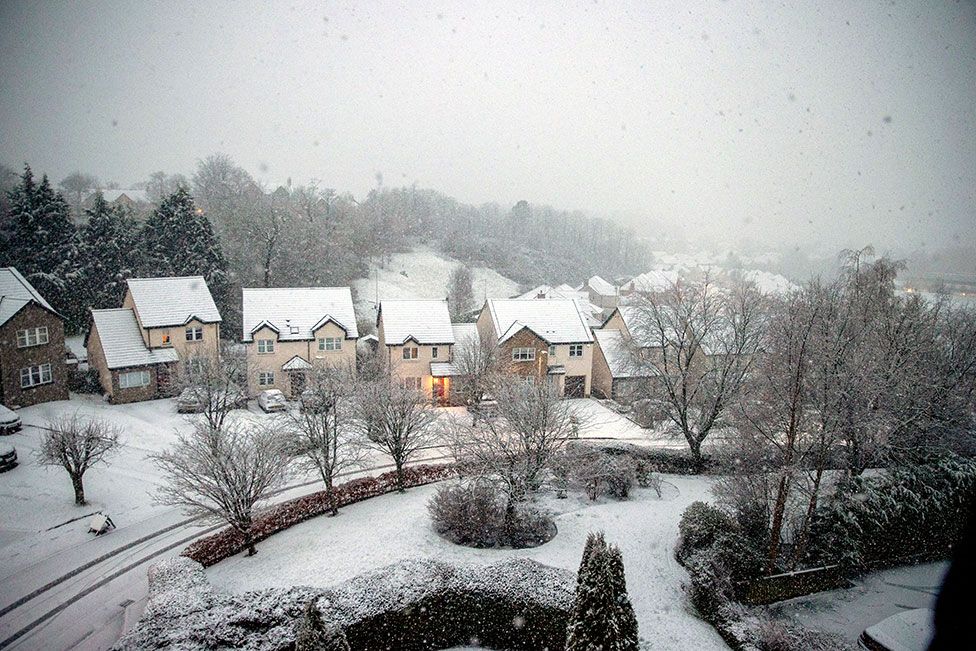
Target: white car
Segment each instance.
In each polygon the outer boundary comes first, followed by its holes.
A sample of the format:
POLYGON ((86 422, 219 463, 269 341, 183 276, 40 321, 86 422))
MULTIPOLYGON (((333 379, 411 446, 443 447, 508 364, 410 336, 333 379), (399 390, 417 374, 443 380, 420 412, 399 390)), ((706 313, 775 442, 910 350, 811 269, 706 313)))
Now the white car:
POLYGON ((6 471, 16 467, 17 463, 18 463, 16 450, 14 446, 5 442, 0 442, 0 472, 6 471))
POLYGON ((21 420, 18 414, 4 406, 0 405, 0 434, 10 434, 20 430, 22 425, 21 420))
POLYGON ((266 412, 280 412, 287 410, 287 401, 284 395, 280 390, 274 389, 262 391, 259 395, 257 400, 260 407, 266 412))

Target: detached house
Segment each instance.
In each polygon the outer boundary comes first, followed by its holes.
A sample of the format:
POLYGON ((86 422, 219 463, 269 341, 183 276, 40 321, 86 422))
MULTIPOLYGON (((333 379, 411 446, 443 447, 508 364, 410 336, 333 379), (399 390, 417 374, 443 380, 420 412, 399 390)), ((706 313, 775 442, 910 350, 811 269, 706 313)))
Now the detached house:
POLYGON ((651 355, 658 354, 661 349, 660 341, 652 341, 647 328, 642 326, 639 308, 629 305, 621 305, 613 311, 601 327, 594 330, 596 345, 593 358, 593 391, 599 397, 612 399, 624 403, 629 403, 635 398, 641 385, 653 378, 653 367, 644 362, 651 355))
POLYGON ((9 407, 27 406, 50 401, 68 399, 63 319, 14 267, 0 268, 0 403, 9 407))
POLYGON ((477 321, 478 332, 504 349, 503 357, 512 373, 526 376, 547 377, 558 387, 560 394, 570 397, 589 397, 591 389, 591 380, 593 337, 585 315, 579 301, 554 299, 544 300, 500 300, 488 299, 477 321))
POLYGON ((603 309, 611 309, 617 307, 619 300, 619 292, 616 286, 597 275, 588 279, 583 288, 587 294, 590 302, 603 309))
POLYGON ((351 293, 349 287, 310 287, 306 288, 243 288, 243 341, 247 351, 248 389, 251 396, 268 389, 280 389, 285 395, 296 399, 306 387, 309 372, 316 366, 344 367, 354 374, 356 366, 356 344, 359 337, 351 293))
POLYGON ((92 326, 85 340, 90 367, 97 369, 103 389, 113 403, 122 403, 150 399, 166 393, 186 366, 201 358, 216 359, 219 355, 220 315, 204 279, 200 276, 129 279, 122 308, 99 310, 92 310, 92 326))
POLYGON ((378 352, 391 375, 406 388, 422 391, 432 399, 442 403, 449 401, 451 379, 453 372, 451 365, 455 338, 446 301, 428 300, 385 300, 380 302, 377 323, 379 341, 378 352))

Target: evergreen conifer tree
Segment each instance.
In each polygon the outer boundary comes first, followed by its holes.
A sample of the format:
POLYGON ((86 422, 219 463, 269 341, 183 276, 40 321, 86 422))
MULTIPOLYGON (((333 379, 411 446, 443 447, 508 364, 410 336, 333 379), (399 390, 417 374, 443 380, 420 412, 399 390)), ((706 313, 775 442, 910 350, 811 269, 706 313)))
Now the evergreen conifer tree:
POLYGON ((617 650, 622 651, 637 651, 639 647, 639 637, 637 620, 627 591, 625 573, 621 551, 615 546, 610 546, 608 551, 607 564, 607 574, 611 595, 611 599, 615 606, 616 615, 617 650))
POLYGON ((296 632, 295 651, 350 651, 350 647, 343 631, 331 626, 326 625, 323 621, 315 600, 313 599, 308 603, 298 624, 296 632))
POLYGON ((132 268, 135 227, 124 208, 111 206, 98 191, 93 206, 85 211, 88 219, 86 225, 82 228, 81 243, 83 266, 83 279, 88 307, 97 309, 119 307, 123 300, 126 288, 125 279, 134 275, 132 268))
POLYGON ((590 534, 585 546, 578 579, 576 595, 567 633, 567 651, 637 651, 639 643, 637 621, 627 593, 622 557, 618 548, 607 545, 602 534, 590 534))

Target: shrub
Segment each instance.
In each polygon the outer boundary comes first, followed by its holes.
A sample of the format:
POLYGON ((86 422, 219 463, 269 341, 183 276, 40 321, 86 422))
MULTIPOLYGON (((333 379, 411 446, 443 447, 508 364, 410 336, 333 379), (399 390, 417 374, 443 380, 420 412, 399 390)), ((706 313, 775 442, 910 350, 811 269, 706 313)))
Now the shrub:
POLYGON ((68 387, 71 392, 82 394, 100 394, 103 392, 100 381, 99 375, 97 370, 93 368, 89 368, 82 370, 76 365, 69 370, 68 377, 68 387))
POLYGON ((350 647, 343 631, 335 626, 327 626, 322 620, 321 614, 314 600, 310 600, 296 628, 295 643, 295 651, 350 651, 350 647))
POLYGON ((502 547, 523 548, 539 546, 555 536, 555 525, 548 515, 521 504, 507 520, 503 498, 497 490, 489 484, 475 482, 442 486, 427 504, 434 528, 438 533, 456 544, 479 548, 493 548, 502 547))
POLYGON ((701 501, 697 501, 689 505, 683 513, 679 525, 679 539, 675 554, 679 562, 697 552, 712 546, 717 538, 733 528, 733 524, 729 516, 719 509, 707 503, 701 501))

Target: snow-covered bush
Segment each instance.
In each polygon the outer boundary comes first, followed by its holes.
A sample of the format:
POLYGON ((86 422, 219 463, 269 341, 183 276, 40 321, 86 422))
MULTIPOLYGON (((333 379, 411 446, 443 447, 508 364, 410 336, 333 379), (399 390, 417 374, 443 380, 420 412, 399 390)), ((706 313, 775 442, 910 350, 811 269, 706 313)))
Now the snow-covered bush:
POLYGON ((566 629, 576 581, 575 574, 521 558, 490 565, 456 566, 430 559, 403 561, 327 589, 300 587, 255 591, 237 595, 217 594, 208 582, 201 566, 184 558, 159 563, 151 573, 149 602, 142 620, 115 646, 120 650, 175 648, 188 650, 227 648, 286 651, 295 648, 298 634, 308 643, 330 638, 337 649, 425 651, 474 644, 497 649, 561 649, 565 647, 566 629), (309 620, 309 611, 317 609, 319 618, 309 620), (341 646, 344 635, 349 647, 341 646))
POLYGON ((960 540, 971 500, 976 499, 976 461, 948 456, 923 464, 893 468, 881 474, 856 476, 840 486, 831 500, 818 510, 811 531, 813 562, 838 563, 848 572, 856 573, 866 569, 918 558, 940 558, 948 556, 952 547, 960 540))
MULTIPOLYGON (((273 506, 254 518, 251 531, 254 542, 259 542, 278 532, 317 516, 331 512, 333 501, 341 507, 397 490, 399 486, 396 472, 392 471, 377 476, 355 479, 335 487, 333 491, 333 499, 324 491, 304 496, 273 506)), ((183 551, 182 555, 198 562, 207 567, 245 549, 245 542, 240 533, 228 527, 216 533, 193 543, 183 551)), ((415 487, 447 479, 455 473, 451 465, 418 465, 405 468, 403 478, 405 487, 415 487)))
POLYGON ((711 546, 719 536, 733 528, 732 519, 720 509, 702 501, 697 501, 689 505, 683 513, 679 525, 679 539, 675 553, 677 560, 682 561, 695 553, 711 546))
POLYGON ((510 547, 515 548, 535 547, 545 543, 555 535, 556 529, 550 516, 522 503, 515 506, 515 513, 506 515, 504 496, 492 485, 480 481, 442 486, 431 499, 428 505, 434 528, 439 534, 454 543, 478 548, 510 547))

